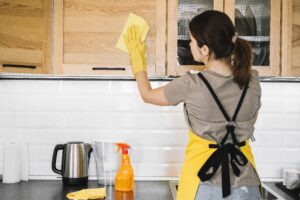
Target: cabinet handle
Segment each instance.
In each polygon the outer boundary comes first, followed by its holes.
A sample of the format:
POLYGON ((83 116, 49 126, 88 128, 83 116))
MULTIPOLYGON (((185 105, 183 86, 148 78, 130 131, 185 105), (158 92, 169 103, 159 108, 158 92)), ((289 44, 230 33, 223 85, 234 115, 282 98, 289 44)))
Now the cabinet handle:
POLYGON ((25 65, 11 64, 2 64, 2 67, 6 67, 21 68, 27 68, 34 69, 37 67, 33 65, 25 65))
POLYGON ((112 71, 117 70, 124 71, 127 69, 123 68, 115 68, 101 67, 93 67, 92 70, 110 70, 112 71))

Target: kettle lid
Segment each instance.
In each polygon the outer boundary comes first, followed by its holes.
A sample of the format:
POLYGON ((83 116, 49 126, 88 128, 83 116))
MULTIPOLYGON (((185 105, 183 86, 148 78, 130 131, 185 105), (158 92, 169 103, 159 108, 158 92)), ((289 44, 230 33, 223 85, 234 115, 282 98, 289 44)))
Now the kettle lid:
POLYGON ((71 142, 67 142, 67 144, 83 144, 85 142, 77 141, 69 141, 71 142))

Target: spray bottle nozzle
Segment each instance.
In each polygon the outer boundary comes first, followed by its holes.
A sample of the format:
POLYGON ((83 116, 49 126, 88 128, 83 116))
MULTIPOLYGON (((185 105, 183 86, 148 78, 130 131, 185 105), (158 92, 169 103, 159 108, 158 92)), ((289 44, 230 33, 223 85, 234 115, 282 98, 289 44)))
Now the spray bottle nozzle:
POLYGON ((126 143, 117 143, 115 144, 119 147, 118 148, 117 152, 119 152, 120 149, 122 149, 122 154, 128 154, 128 150, 130 147, 131 146, 126 143))

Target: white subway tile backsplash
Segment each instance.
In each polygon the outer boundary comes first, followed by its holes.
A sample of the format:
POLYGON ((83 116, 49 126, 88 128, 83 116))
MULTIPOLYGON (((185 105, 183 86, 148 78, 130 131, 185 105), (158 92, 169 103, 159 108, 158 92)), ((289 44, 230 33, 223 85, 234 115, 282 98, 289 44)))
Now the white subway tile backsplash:
POLYGON ((99 95, 95 96, 91 96, 87 97, 87 111, 90 112, 114 112, 133 111, 136 103, 135 103, 138 99, 134 96, 120 96, 122 95, 116 96, 99 95))
POLYGON ((168 107, 164 106, 159 106, 151 104, 145 103, 140 96, 133 96, 135 97, 131 99, 133 103, 135 113, 136 112, 159 112, 168 111, 168 107))
POLYGON ((134 162, 133 167, 135 171, 135 176, 140 177, 179 177, 182 165, 183 164, 149 164, 139 163, 135 164, 134 162))
POLYGON ((151 147, 155 146, 162 147, 184 147, 187 143, 188 139, 188 135, 187 130, 155 130, 151 131, 151 130, 147 131, 141 130, 120 131, 121 132, 123 136, 124 134, 123 138, 127 140, 133 147, 151 146, 151 147))
MULTIPOLYGON (((285 83, 271 83, 261 82, 262 93, 262 97, 276 97, 284 96, 281 94, 284 94, 288 88, 285 87, 285 83)), ((290 83, 289 85, 291 85, 290 83)))
POLYGON ((22 133, 20 129, 2 128, 2 126, 0 127, 3 129, 0 129, 0 133, 1 137, 0 143, 4 144, 13 143, 23 143, 25 137, 22 136, 22 133))
POLYGON ((17 93, 26 95, 31 94, 50 94, 54 95, 60 93, 61 89, 60 82, 61 84, 61 81, 51 80, 53 81, 41 80, 17 80, 13 81, 16 83, 16 91, 17 93))
POLYGON ((39 111, 46 112, 68 112, 79 111, 83 112, 87 110, 87 98, 84 96, 60 95, 62 94, 52 95, 36 95, 34 94, 32 95, 28 94, 30 95, 25 95, 20 98, 21 110, 24 112, 35 112, 39 111))
POLYGON ((65 119, 63 114, 58 112, 42 112, 44 113, 38 112, 25 112, 21 114, 21 127, 24 128, 35 128, 39 129, 48 128, 63 128, 65 124, 65 119))
POLYGON ((33 94, 27 94, 25 95, 21 95, 20 99, 20 103, 21 111, 24 112, 36 112, 41 110, 41 103, 40 98, 41 100, 41 95, 33 94))
MULTIPOLYGON (((300 148, 300 130, 296 131, 284 131, 283 138, 283 143, 285 148, 300 148)), ((300 158, 300 153, 299 156, 300 158)))
POLYGON ((139 93, 137 86, 137 85, 136 81, 111 81, 110 94, 115 95, 124 95, 133 94, 138 95, 139 93))
POLYGON ((54 131, 51 137, 51 141, 59 137, 61 142, 63 137, 65 142, 66 141, 70 140, 70 135, 77 140, 85 141, 90 143, 94 141, 104 141, 125 142, 129 143, 133 147, 145 147, 149 146, 154 147, 159 147, 163 146, 172 147, 184 147, 187 143, 188 137, 187 130, 146 130, 142 129, 138 130, 138 129, 133 130, 118 128, 118 129, 113 128, 109 129, 88 129, 81 132, 77 130, 71 131, 54 131))
POLYGON ((12 128, 12 129, 20 127, 21 120, 20 115, 20 113, 16 112, 1 112, 0 115, 0 127, 3 128, 12 128))
POLYGON ((164 115, 163 113, 163 118, 162 122, 166 128, 173 129, 184 129, 188 130, 188 127, 185 121, 184 114, 182 113, 175 113, 172 115, 165 113, 164 115))
POLYGON ((270 97, 262 96, 261 100, 263 103, 259 112, 262 113, 283 113, 284 111, 285 99, 279 97, 279 98, 270 97))
POLYGON ((255 127, 259 130, 269 131, 270 130, 283 130, 287 127, 283 126, 285 125, 285 118, 284 114, 280 113, 268 113, 260 112, 257 119, 255 127))
POLYGON ((287 83, 283 84, 283 86, 284 90, 282 91, 283 90, 278 90, 281 92, 277 95, 291 96, 298 97, 300 97, 300 84, 298 83, 287 83))
POLYGON ((285 157, 284 158, 285 163, 294 163, 299 165, 300 168, 300 147, 296 148, 288 148, 286 146, 283 152, 285 157))
POLYGON ((60 81, 61 85, 61 93, 66 94, 71 94, 81 96, 88 95, 86 94, 98 95, 102 94, 103 95, 108 95, 110 91, 110 84, 112 84, 108 81, 79 81, 73 80, 75 81, 60 81))
POLYGON ((283 149, 282 148, 274 147, 253 147, 252 149, 253 155, 254 153, 255 160, 258 165, 265 164, 275 164, 279 165, 280 164, 286 159, 285 157, 286 155, 283 149))
POLYGON ((0 89, 2 96, 12 94, 16 94, 16 89, 17 81, 5 80, 1 80, 0 85, 0 89))
POLYGON ((264 146, 271 147, 282 146, 283 144, 283 139, 284 131, 279 131, 273 130, 275 131, 254 131, 255 142, 254 142, 250 144, 254 147, 260 147, 264 146))
MULTIPOLYGON (((29 148, 29 161, 32 162, 47 162, 47 160, 49 164, 51 163, 52 159, 53 152, 55 145, 31 145, 29 148)), ((57 156, 57 161, 58 163, 61 161, 62 157, 62 152, 63 151, 59 150, 57 156)))
POLYGON ((177 148, 179 147, 140 147, 138 148, 133 148, 130 153, 131 153, 131 159, 133 163, 141 163, 148 164, 146 163, 163 164, 179 164, 183 162, 184 158, 184 149, 183 147, 177 148))
MULTIPOLYGON (((61 179, 61 175, 59 175, 53 172, 52 170, 51 163, 48 161, 31 161, 29 164, 29 175, 32 176, 38 176, 42 175, 47 176, 54 176, 58 178, 59 179, 61 179)), ((59 165, 56 166, 59 167, 59 165)))
POLYGON ((288 97, 290 98, 286 98, 284 104, 285 102, 285 107, 284 111, 287 113, 300 113, 300 97, 288 97))
POLYGON ((3 144, 0 144, 0 174, 3 174, 3 152, 2 154, 3 150, 3 144))
POLYGON ((173 114, 171 117, 169 114, 161 113, 136 113, 132 114, 130 113, 121 113, 117 114, 111 113, 109 115, 109 127, 112 128, 125 128, 146 129, 179 129, 186 128, 185 122, 184 121, 183 114, 173 114))
POLYGON ((257 171, 260 177, 263 178, 282 178, 282 165, 278 164, 258 164, 257 162, 257 171))
POLYGON ((0 112, 5 111, 11 111, 9 112, 16 111, 20 111, 21 106, 20 104, 19 95, 13 94, 8 94, 6 95, 2 95, 0 99, 0 112))
POLYGON ((300 130, 300 113, 287 113, 289 114, 285 114, 284 123, 283 128, 284 126, 285 130, 300 130))
POLYGON ((39 98, 41 111, 48 112, 58 112, 56 111, 63 112, 83 112, 87 110, 87 99, 85 96, 75 95, 77 96, 67 95, 63 94, 65 95, 48 96, 40 96, 39 98))
POLYGON ((63 144, 70 141, 81 141, 85 142, 89 141, 89 136, 86 131, 87 130, 79 129, 23 129, 19 135, 23 138, 23 142, 26 143, 33 145, 37 144, 46 145, 63 144))
POLYGON ((142 98, 140 97, 139 97, 132 99, 135 101, 134 104, 134 111, 137 112, 168 112, 166 113, 175 112, 182 113, 183 111, 183 104, 179 104, 178 106, 160 106, 147 103, 143 102, 142 98))
POLYGON ((72 128, 70 129, 77 128, 83 129, 98 128, 107 128, 108 126, 108 114, 106 113, 102 113, 80 112, 73 112, 71 113, 66 113, 65 116, 65 128, 72 128))
MULTIPOLYGON (((25 143, 29 144, 30 177, 60 177, 52 172, 51 165, 52 154, 55 145, 77 140, 91 143, 96 140, 105 140, 127 142, 132 146, 131 153, 132 163, 137 177, 159 177, 178 176, 182 165, 185 147, 188 141, 187 128, 183 114, 183 105, 173 106, 157 106, 144 103, 139 94, 135 81, 65 81, 57 80, 51 81, 41 80, 1 80, 0 85, 1 96, 0 103, 0 173, 2 173, 3 151, 3 143, 25 143)), ((260 176, 264 178, 282 178, 282 167, 300 167, 299 141, 300 137, 300 83, 270 83, 262 82, 262 106, 257 120, 256 129, 254 133, 256 141, 251 144, 260 176)), ((152 88, 162 86, 168 83, 163 81, 151 81, 152 88)), ((95 165, 92 157, 90 168, 90 176, 96 176, 95 165)), ((59 165, 60 156, 56 164, 59 165)))

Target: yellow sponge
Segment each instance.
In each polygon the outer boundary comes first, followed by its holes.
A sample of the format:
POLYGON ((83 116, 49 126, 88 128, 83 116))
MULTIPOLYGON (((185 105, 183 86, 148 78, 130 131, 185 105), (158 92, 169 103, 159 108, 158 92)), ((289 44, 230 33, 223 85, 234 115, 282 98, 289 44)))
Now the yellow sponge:
POLYGON ((78 191, 69 193, 66 195, 68 199, 75 200, 80 200, 97 199, 102 199, 106 197, 106 192, 105 188, 94 188, 92 189, 85 189, 78 191))
POLYGON ((135 25, 138 26, 141 31, 141 42, 143 42, 146 38, 147 34, 149 30, 149 26, 147 22, 141 17, 132 13, 130 13, 126 23, 120 36, 116 45, 117 48, 128 53, 127 47, 126 46, 123 40, 123 35, 126 34, 127 34, 127 30, 131 25, 135 25))

